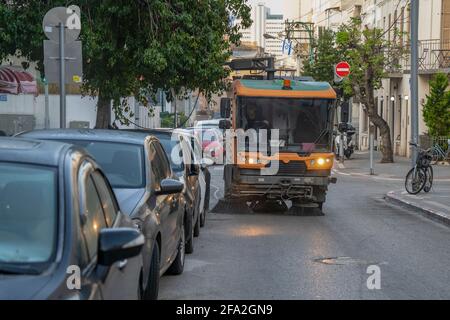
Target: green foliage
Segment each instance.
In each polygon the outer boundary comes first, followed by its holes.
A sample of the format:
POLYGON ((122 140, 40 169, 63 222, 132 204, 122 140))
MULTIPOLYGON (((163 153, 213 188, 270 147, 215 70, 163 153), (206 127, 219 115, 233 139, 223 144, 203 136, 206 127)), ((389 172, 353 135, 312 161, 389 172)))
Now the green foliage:
MULTIPOLYGON (((161 121, 161 127, 164 128, 173 128, 174 126, 174 122, 175 114, 173 113, 166 112, 162 112, 160 113, 161 121)), ((179 126, 182 124, 187 122, 187 116, 182 112, 178 113, 177 112, 178 117, 177 121, 179 126)))
POLYGON ((450 136, 450 91, 446 91, 449 85, 448 75, 438 72, 430 82, 430 93, 427 97, 427 100, 423 108, 423 114, 424 120, 429 130, 429 134, 434 137, 445 136, 450 136))
POLYGON ((316 41, 312 44, 314 53, 314 61, 311 61, 309 57, 305 58, 303 62, 304 68, 304 75, 313 77, 317 81, 325 81, 331 83, 334 81, 334 70, 333 66, 340 61, 340 54, 335 47, 335 35, 333 31, 327 29, 321 33, 316 41))
MULTIPOLYGON (((345 92, 349 95, 355 95, 369 108, 374 104, 373 97, 374 90, 380 89, 382 84, 381 80, 386 77, 388 72, 398 70, 400 60, 406 53, 404 47, 395 41, 387 41, 383 30, 378 28, 370 29, 363 27, 359 18, 353 18, 350 23, 341 25, 336 35, 336 48, 341 54, 343 59, 349 62, 351 66, 351 74, 344 82, 345 92)), ((401 35, 395 31, 396 39, 401 35)), ((371 112, 377 112, 374 110, 369 110, 369 116, 371 112)))
POLYGON ((0 0, 0 59, 10 55, 17 55, 38 63, 38 69, 43 70, 43 41, 45 37, 42 30, 42 18, 49 9, 56 6, 66 6, 74 3, 80 6, 82 15, 82 32, 80 38, 83 42, 84 70, 83 92, 90 95, 99 95, 104 103, 113 100, 117 117, 121 119, 123 109, 119 99, 129 96, 136 96, 141 101, 146 101, 143 97, 153 94, 161 87, 167 94, 169 101, 189 90, 198 90, 208 97, 225 89, 226 85, 223 80, 229 74, 223 65, 230 56, 230 45, 239 43, 240 37, 239 30, 241 26, 230 26, 229 15, 242 19, 242 27, 247 27, 251 24, 250 9, 245 0, 90 0, 69 1, 57 0, 0 0))

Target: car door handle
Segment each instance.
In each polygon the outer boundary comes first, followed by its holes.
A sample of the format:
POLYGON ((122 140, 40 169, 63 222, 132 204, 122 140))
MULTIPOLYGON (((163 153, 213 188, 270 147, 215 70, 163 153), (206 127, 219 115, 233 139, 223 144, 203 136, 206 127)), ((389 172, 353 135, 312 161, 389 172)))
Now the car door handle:
POLYGON ((118 266, 117 266, 119 270, 123 270, 127 265, 128 264, 128 260, 126 258, 125 260, 119 261, 118 266))

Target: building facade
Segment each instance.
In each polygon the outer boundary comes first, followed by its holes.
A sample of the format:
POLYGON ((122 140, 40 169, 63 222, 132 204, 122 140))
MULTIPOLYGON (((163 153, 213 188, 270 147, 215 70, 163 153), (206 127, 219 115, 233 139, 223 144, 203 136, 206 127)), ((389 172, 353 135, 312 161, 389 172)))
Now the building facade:
MULTIPOLYGON (((304 21, 313 22, 317 33, 321 28, 328 28, 336 31, 341 24, 349 22, 351 17, 361 17, 364 27, 384 29, 384 36, 387 41, 394 41, 407 49, 409 48, 410 22, 410 0, 348 0, 338 1, 317 0, 311 1, 301 0, 302 13, 304 21)), ((426 97, 429 92, 429 82, 437 72, 450 73, 450 0, 420 0, 419 31, 419 136, 425 136, 428 130, 423 120, 422 112, 426 97)), ((410 64, 409 57, 399 60, 401 67, 397 70, 387 70, 387 76, 382 81, 382 87, 374 93, 379 114, 387 121, 391 130, 391 137, 395 154, 401 156, 410 156, 411 151, 409 145, 411 138, 411 107, 409 102, 410 88, 410 64)), ((358 143, 360 149, 367 150, 369 146, 369 133, 370 123, 365 107, 358 103, 352 103, 352 119, 358 130, 358 143)), ((381 140, 379 132, 375 132, 376 146, 381 147, 381 140)))
MULTIPOLYGON (((300 1, 286 1, 282 7, 283 13, 272 13, 271 9, 267 7, 264 2, 252 4, 252 16, 253 24, 248 28, 241 30, 242 36, 241 40, 243 43, 252 44, 256 47, 262 48, 264 53, 275 57, 276 61, 276 67, 281 68, 296 68, 297 60, 293 50, 284 38, 285 30, 285 23, 287 19, 292 19, 299 14, 300 1), (285 11, 290 14, 284 14, 285 11)), ((241 22, 237 19, 236 23, 241 22)))

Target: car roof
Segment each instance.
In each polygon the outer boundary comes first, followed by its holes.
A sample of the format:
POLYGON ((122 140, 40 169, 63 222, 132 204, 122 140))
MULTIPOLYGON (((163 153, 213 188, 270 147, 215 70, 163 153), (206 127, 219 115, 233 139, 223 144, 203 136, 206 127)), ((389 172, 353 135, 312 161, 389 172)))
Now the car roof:
POLYGON ((66 143, 51 141, 43 141, 6 137, 0 137, 0 161, 9 162, 33 164, 51 166, 58 166, 61 157, 71 151, 79 150, 81 149, 66 143))
POLYGON ((127 129, 124 131, 135 132, 140 132, 144 133, 148 135, 153 135, 157 137, 157 138, 160 137, 164 136, 171 137, 174 133, 188 136, 192 136, 191 132, 185 129, 179 128, 175 129, 169 128, 159 128, 157 129, 127 129))
POLYGON ((145 132, 122 130, 92 129, 52 129, 48 130, 37 130, 26 132, 19 135, 23 137, 35 139, 58 140, 81 140, 98 141, 109 142, 124 143, 142 145, 149 134, 145 132))

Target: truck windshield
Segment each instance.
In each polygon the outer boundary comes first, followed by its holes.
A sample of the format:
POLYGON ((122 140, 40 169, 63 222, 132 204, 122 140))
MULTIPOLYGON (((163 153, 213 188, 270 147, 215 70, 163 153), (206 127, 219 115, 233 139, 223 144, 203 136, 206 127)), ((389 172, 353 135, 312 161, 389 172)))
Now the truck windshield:
POLYGON ((333 100, 327 99, 303 99, 281 98, 270 98, 238 97, 238 113, 237 118, 238 128, 246 130, 253 129, 257 131, 264 129, 271 130, 275 129, 279 130, 279 140, 275 140, 269 133, 268 137, 271 145, 278 144, 280 152, 312 153, 310 152, 329 152, 331 149, 331 137, 333 117, 332 107, 333 105, 333 100))

